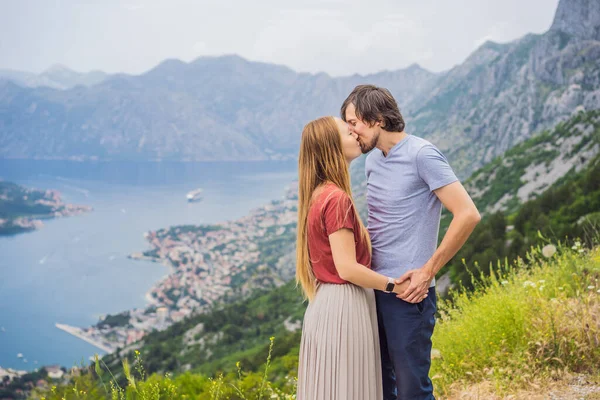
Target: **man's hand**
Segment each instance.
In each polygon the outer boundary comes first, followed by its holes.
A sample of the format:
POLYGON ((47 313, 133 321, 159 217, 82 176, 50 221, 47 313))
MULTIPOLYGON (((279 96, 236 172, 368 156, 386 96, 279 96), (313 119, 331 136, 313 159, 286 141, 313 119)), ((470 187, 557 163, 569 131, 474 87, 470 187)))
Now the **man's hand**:
POLYGON ((396 281, 397 286, 408 280, 410 280, 409 287, 402 293, 397 295, 398 298, 410 303, 418 303, 428 296, 427 295, 431 282, 434 276, 426 266, 421 267, 421 268, 408 271, 396 281))

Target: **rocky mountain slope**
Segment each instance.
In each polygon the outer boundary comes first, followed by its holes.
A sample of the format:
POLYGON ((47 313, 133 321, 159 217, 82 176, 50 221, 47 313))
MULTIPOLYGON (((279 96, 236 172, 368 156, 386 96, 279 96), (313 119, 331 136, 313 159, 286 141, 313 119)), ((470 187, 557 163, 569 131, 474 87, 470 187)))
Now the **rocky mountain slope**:
POLYGON ((489 214, 497 211, 512 212, 521 204, 537 196, 556 182, 569 177, 585 169, 600 152, 600 110, 581 112, 571 119, 516 146, 474 173, 465 183, 466 188, 482 212, 489 214))
POLYGON ((584 0, 561 0, 551 28, 543 35, 529 35, 510 43, 502 44, 487 42, 478 49, 463 63, 437 79, 434 85, 435 89, 428 96, 416 99, 411 106, 416 107, 411 120, 415 132, 431 140, 444 150, 463 177, 535 133, 555 125, 581 110, 600 109, 600 42, 597 35, 600 30, 600 2, 584 0))

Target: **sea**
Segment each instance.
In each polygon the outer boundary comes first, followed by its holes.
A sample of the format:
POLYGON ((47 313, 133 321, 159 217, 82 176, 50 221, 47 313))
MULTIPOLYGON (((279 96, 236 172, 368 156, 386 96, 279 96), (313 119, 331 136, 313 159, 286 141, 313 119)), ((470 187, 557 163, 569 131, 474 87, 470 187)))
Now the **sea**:
POLYGON ((283 197, 286 189, 297 176, 297 163, 293 161, 239 162, 172 162, 16 160, 0 160, 0 178, 31 188, 59 190, 66 203, 93 206, 93 211, 81 215, 45 220, 41 230, 0 238, 0 367, 31 371, 45 365, 75 366, 86 362, 95 354, 103 355, 101 350, 55 327, 56 323, 84 327, 97 323, 100 316, 146 306, 146 292, 169 271, 162 264, 128 259, 129 254, 150 249, 143 233, 182 224, 213 224, 239 218, 256 208, 283 197), (203 200, 192 203, 186 201, 186 194, 197 187, 202 189, 203 200))

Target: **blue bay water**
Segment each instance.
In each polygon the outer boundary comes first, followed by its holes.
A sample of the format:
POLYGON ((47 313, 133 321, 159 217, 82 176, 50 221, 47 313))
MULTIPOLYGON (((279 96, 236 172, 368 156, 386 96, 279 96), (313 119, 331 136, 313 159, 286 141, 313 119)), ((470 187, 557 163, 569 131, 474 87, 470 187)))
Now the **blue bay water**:
POLYGON ((92 206, 95 211, 77 216, 46 220, 41 230, 0 239, 0 366, 20 369, 31 370, 43 365, 58 364, 69 367, 78 364, 101 350, 56 328, 55 322, 84 327, 96 323, 100 315, 145 306, 145 294, 155 282, 168 273, 167 268, 159 264, 127 259, 130 253, 149 249, 143 236, 144 232, 181 224, 211 224, 241 217, 253 209, 283 196, 285 188, 296 176, 296 162, 205 163, 97 162, 0 160, 0 178, 30 187, 60 190, 65 202, 92 206), (188 203, 185 198, 187 191, 202 187, 204 199, 197 203, 188 203), (21 352, 28 363, 16 357, 21 352))

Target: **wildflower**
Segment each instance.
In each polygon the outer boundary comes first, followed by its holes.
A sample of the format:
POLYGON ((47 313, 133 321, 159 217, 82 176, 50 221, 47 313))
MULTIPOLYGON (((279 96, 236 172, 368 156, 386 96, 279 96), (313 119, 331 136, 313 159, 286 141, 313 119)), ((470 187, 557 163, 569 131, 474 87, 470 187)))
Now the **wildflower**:
POLYGON ((591 285, 586 288, 589 290, 591 290, 595 288, 595 286, 591 285))
POLYGON ((553 256, 556 252, 557 250, 555 246, 551 244, 548 244, 542 248, 542 255, 543 253, 544 257, 549 258, 553 256))
POLYGON ((505 280, 504 280, 500 283, 503 285, 507 285, 509 282, 505 280))
POLYGON ((543 286, 540 286, 539 290, 542 291, 543 291, 543 290, 545 286, 541 285, 543 286))
POLYGON ((536 287, 536 284, 533 282, 527 280, 523 283, 523 287, 536 287))

